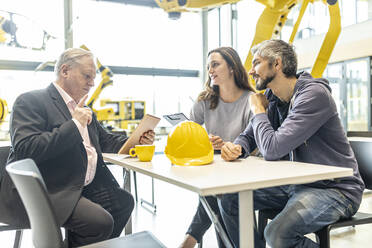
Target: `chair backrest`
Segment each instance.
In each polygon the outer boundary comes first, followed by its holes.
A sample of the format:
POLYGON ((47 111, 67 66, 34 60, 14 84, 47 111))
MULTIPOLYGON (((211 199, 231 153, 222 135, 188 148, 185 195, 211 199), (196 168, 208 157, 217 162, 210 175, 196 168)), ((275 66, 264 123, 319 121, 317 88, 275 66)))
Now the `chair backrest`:
POLYGON ((14 162, 6 166, 6 169, 15 185, 25 207, 30 221, 34 246, 38 248, 59 248, 63 247, 62 235, 56 219, 54 211, 52 206, 42 177, 36 165, 32 159, 26 159, 14 162))
POLYGON ((0 183, 5 169, 5 168, 8 156, 9 156, 10 146, 4 146, 0 147, 0 183))
POLYGON ((357 161, 359 166, 359 170, 362 178, 365 184, 366 188, 372 190, 372 142, 364 141, 350 141, 351 146, 353 150, 357 161))

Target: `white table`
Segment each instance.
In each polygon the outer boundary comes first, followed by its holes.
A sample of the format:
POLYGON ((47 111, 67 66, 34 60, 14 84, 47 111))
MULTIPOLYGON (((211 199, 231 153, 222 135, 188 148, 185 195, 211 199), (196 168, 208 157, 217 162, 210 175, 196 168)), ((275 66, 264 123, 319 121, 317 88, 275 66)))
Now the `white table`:
POLYGON ((253 190, 269 187, 291 184, 300 184, 312 182, 320 180, 344 177, 352 175, 352 169, 331 166, 285 161, 266 161, 261 158, 254 157, 250 157, 232 162, 227 162, 221 159, 220 155, 215 155, 213 163, 203 166, 182 166, 172 165, 165 155, 154 155, 152 162, 141 162, 136 158, 128 158, 127 155, 111 154, 103 154, 103 159, 126 168, 198 193, 201 196, 213 195, 239 192, 239 212, 240 232, 248 235, 240 235, 240 247, 254 248, 253 197, 253 190))

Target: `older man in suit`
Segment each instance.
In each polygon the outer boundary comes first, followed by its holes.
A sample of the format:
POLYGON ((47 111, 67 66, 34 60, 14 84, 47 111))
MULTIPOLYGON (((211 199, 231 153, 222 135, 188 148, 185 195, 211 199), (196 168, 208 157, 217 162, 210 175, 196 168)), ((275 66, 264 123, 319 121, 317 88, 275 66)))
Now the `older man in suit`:
MULTIPOLYGON (((32 158, 37 164, 45 182, 60 225, 68 229, 70 246, 75 247, 119 236, 130 216, 134 206, 134 202, 131 194, 121 189, 103 161, 102 152, 117 152, 128 138, 124 136, 114 135, 105 131, 99 123, 91 110, 84 105, 89 91, 94 85, 96 69, 92 52, 76 48, 71 48, 62 53, 55 66, 56 80, 45 89, 32 91, 21 95, 15 101, 10 121, 10 131, 12 146, 8 162, 14 161, 26 158, 32 158)), ((24 207, 8 174, 5 174, 1 183, 1 221, 22 226, 29 225, 24 207)), ((150 130, 141 135, 140 144, 152 144, 154 139, 154 132, 150 130)))

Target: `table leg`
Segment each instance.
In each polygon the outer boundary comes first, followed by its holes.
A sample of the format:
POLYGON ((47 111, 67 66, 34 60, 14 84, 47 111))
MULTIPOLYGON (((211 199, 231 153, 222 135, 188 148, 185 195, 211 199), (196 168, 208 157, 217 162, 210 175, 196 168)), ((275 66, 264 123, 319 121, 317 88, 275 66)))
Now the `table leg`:
POLYGON ((151 203, 148 201, 142 198, 141 199, 141 206, 145 208, 147 210, 153 214, 156 214, 157 208, 154 201, 154 179, 153 177, 151 178, 152 182, 152 199, 151 203), (145 204, 147 205, 144 205, 145 204), (149 207, 151 208, 148 208, 149 207))
POLYGON ((135 171, 131 171, 133 172, 134 185, 135 191, 135 198, 136 204, 138 202, 138 198, 137 187, 137 181, 136 172, 135 171))
POLYGON ((200 196, 200 200, 209 217, 214 225, 220 236, 226 248, 233 248, 233 247, 224 229, 218 219, 218 216, 217 216, 209 205, 205 197, 204 196, 200 196))
POLYGON ((243 248, 250 248, 254 247, 254 221, 253 198, 253 191, 249 190, 245 191, 239 192, 239 218, 240 240, 240 247, 243 248))
MULTIPOLYGON (((124 183, 123 187, 126 191, 131 192, 131 178, 130 171, 123 168, 123 175, 124 183)), ((131 215, 125 227, 125 234, 127 235, 132 234, 132 217, 131 215)))

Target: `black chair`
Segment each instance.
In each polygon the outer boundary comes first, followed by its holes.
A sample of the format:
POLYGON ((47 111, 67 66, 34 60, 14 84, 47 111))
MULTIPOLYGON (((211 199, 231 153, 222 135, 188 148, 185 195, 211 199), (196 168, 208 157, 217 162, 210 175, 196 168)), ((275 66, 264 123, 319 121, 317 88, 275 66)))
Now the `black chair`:
MULTIPOLYGON (((25 159, 9 164, 6 168, 17 189, 26 209, 30 221, 34 246, 38 248, 63 248, 68 246, 62 239, 61 231, 56 219, 55 214, 46 189, 44 181, 35 163, 30 159, 25 159)), ((126 247, 136 248, 145 247, 162 248, 166 247, 150 233, 146 231, 97 243, 85 246, 83 248, 113 248, 126 247)))
MULTIPOLYGON (((372 157, 371 152, 372 146, 372 142, 365 141, 350 141, 350 144, 353 150, 359 166, 359 171, 367 189, 372 190, 372 163, 371 165, 372 157)), ((372 213, 364 213, 358 211, 354 216, 348 219, 339 220, 335 223, 329 225, 318 231, 318 235, 320 240, 320 248, 330 248, 330 232, 332 229, 349 226, 353 226, 365 224, 372 224, 372 213)))
MULTIPOLYGON (((353 150, 359 166, 359 170, 362 178, 366 186, 366 189, 372 190, 372 153, 371 155, 372 147, 372 142, 364 141, 350 141, 351 146, 353 150)), ((361 225, 364 224, 372 224, 372 213, 357 212, 353 217, 346 219, 342 219, 332 224, 326 226, 320 230, 315 233, 321 248, 330 248, 330 230, 342 227, 361 225)), ((258 217, 258 231, 262 238, 263 238, 265 228, 269 219, 273 219, 281 210, 260 210, 258 217)))
MULTIPOLYGON (((15 236, 15 238, 13 248, 19 248, 21 243, 23 231, 18 227, 2 223, 0 223, 0 232, 3 231, 16 231, 15 236)), ((0 179, 4 172, 6 164, 10 149, 10 146, 2 146, 4 147, 0 147, 0 179)))

